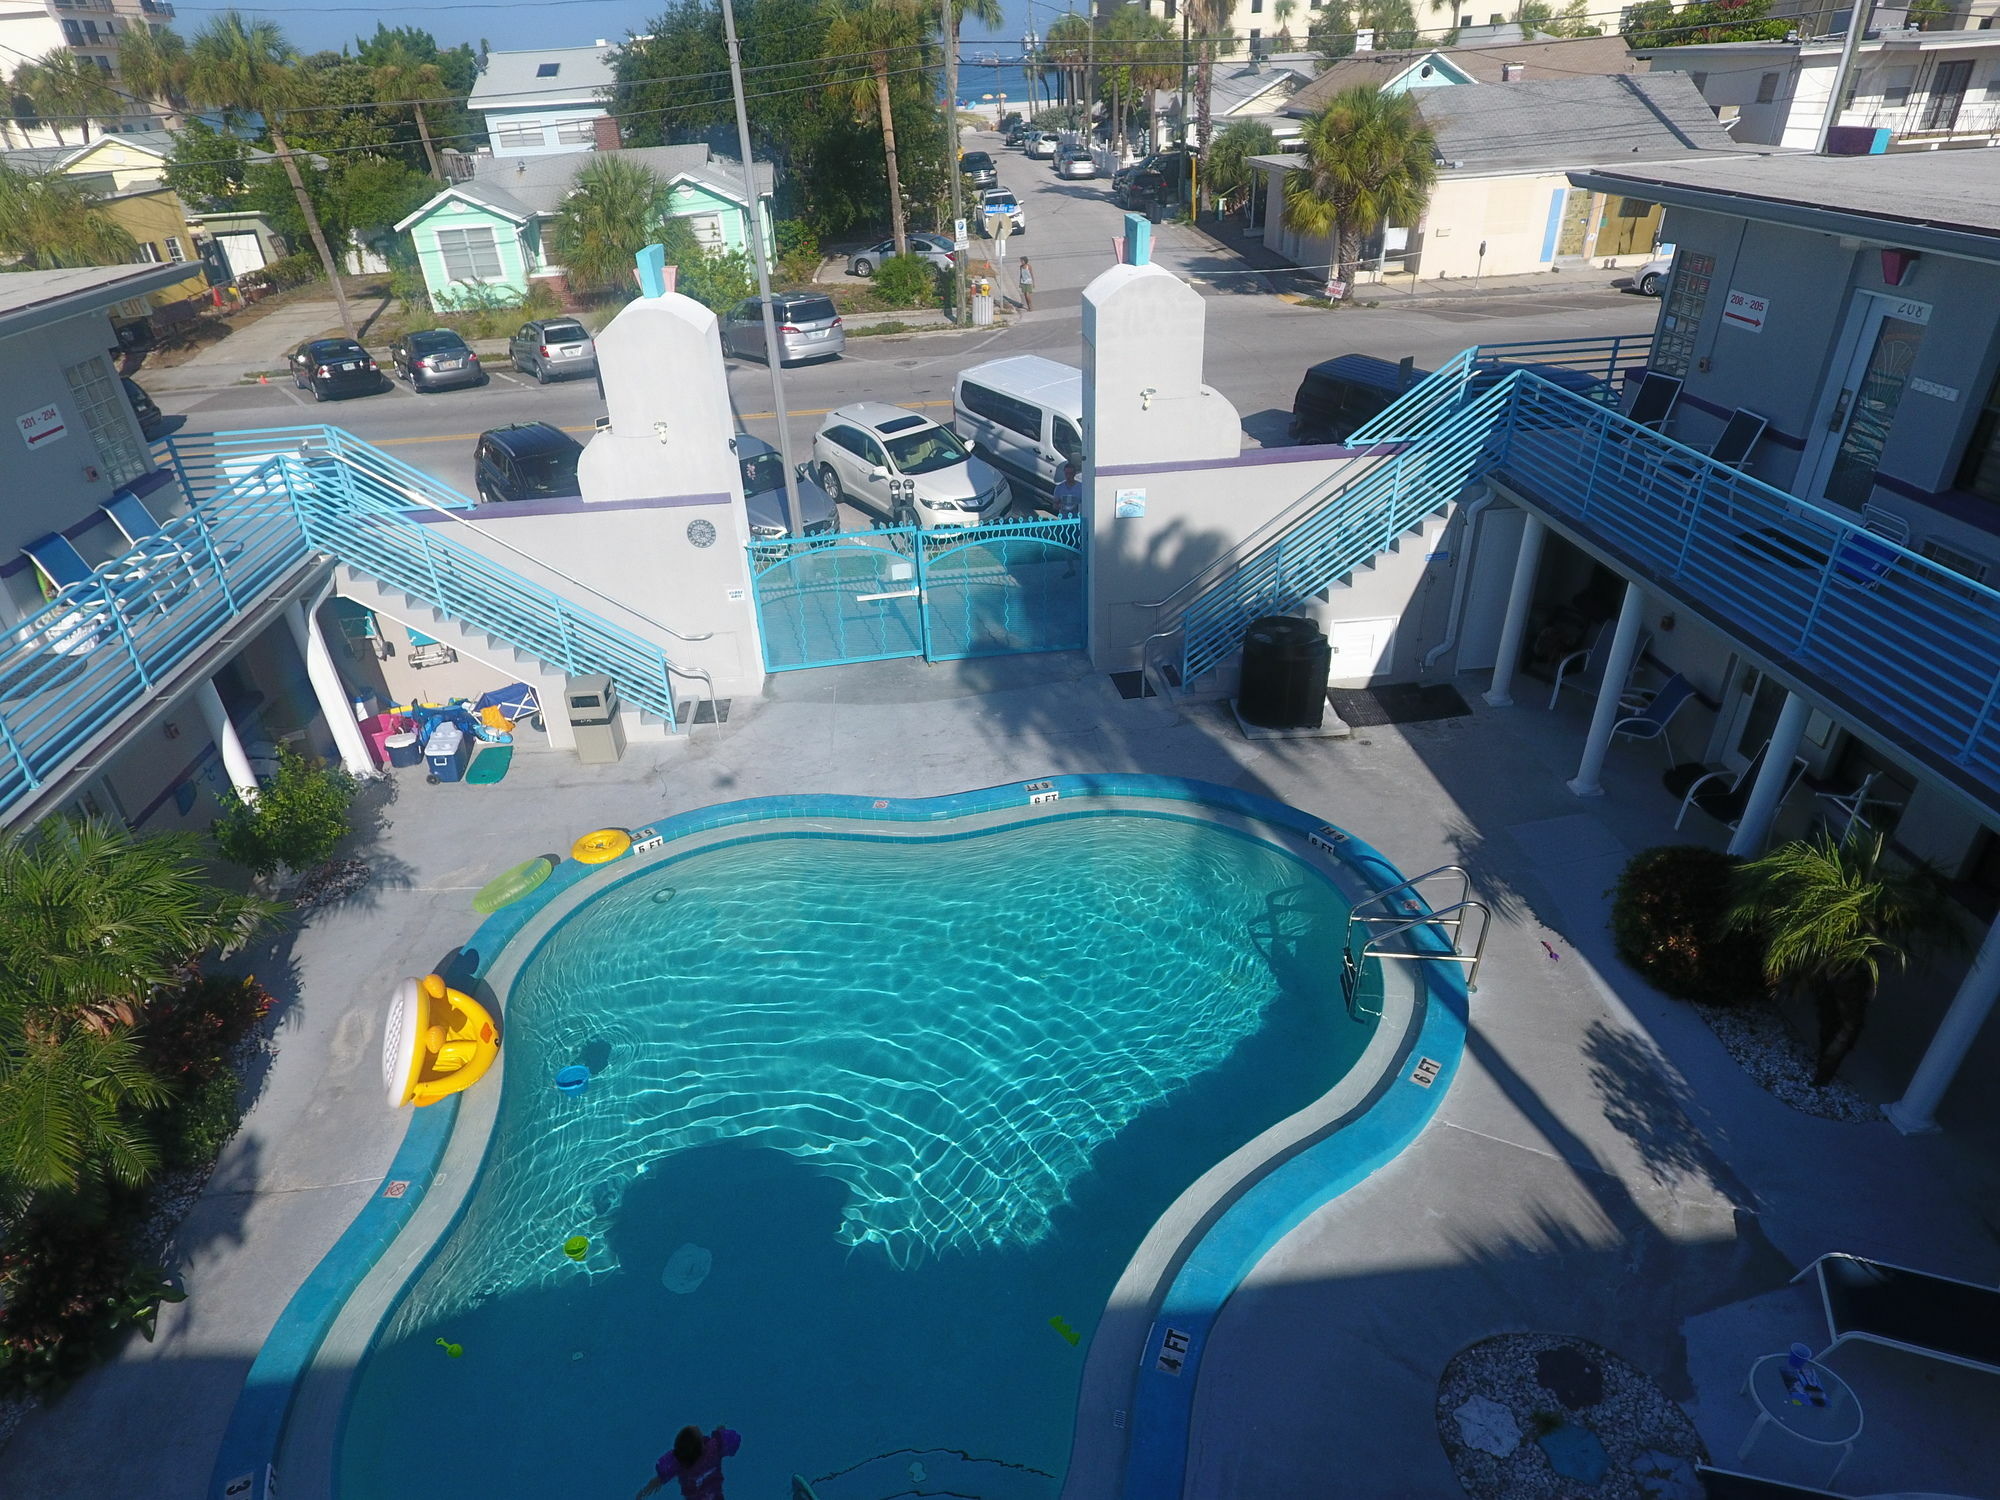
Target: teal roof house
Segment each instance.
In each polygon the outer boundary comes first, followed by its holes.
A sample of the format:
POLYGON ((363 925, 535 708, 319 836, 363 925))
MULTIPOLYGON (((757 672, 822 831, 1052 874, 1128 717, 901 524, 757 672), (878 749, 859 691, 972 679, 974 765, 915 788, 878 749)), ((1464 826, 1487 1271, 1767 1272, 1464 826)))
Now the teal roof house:
MULTIPOLYGON (((576 175, 600 153, 571 150, 560 154, 479 159, 472 178, 445 188, 394 227, 409 236, 434 306, 442 310, 482 303, 511 303, 526 297, 531 277, 559 275, 561 269, 544 249, 547 227, 573 188, 576 175)), ((741 167, 734 159, 714 156, 705 144, 624 149, 620 155, 647 167, 671 186, 670 213, 687 222, 704 248, 748 253, 750 215, 741 167)), ((767 225, 774 177, 772 165, 760 161, 755 168, 758 192, 765 201, 767 225)), ((767 231, 766 251, 774 250, 767 231)))

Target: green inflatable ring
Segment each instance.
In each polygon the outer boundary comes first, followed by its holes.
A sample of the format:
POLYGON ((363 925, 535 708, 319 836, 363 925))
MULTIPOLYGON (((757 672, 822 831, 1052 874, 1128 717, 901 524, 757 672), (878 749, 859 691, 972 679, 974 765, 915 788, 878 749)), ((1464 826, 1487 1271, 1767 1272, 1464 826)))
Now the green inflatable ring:
POLYGON ((471 903, 474 911, 482 915, 489 914, 524 897, 545 881, 554 868, 551 860, 544 856, 538 856, 512 868, 490 881, 478 891, 471 903))

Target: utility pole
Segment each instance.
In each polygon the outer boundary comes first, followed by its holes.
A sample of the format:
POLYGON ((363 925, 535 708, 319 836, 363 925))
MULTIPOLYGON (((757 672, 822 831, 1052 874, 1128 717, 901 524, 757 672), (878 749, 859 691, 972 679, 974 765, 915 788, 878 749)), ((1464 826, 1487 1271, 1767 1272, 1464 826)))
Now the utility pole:
POLYGON ((956 97, 958 85, 958 39, 954 0, 940 0, 945 44, 945 96, 947 160, 954 243, 953 268, 953 316, 955 324, 961 328, 967 325, 967 283, 965 259, 969 251, 969 237, 962 238, 959 232, 965 221, 960 131, 956 97))
POLYGON ((767 236, 770 227, 762 194, 758 190, 744 92, 739 41, 734 20, 732 0, 721 0, 741 161, 749 204, 752 247, 764 333, 764 347, 778 434, 777 443, 784 471, 788 531, 794 538, 803 535, 800 501, 789 433, 789 416, 782 383, 782 353, 771 296, 767 236))
POLYGON ((1190 39, 1190 14, 1186 0, 1181 0, 1182 38, 1180 122, 1181 143, 1184 153, 1188 153, 1191 161, 1192 133, 1190 113, 1189 71, 1191 64, 1190 39))
POLYGON ((1814 150, 1816 154, 1825 154, 1830 131, 1836 126, 1843 107, 1859 39, 1866 28, 1873 0, 1851 0, 1848 22, 1841 52, 1832 81, 1831 91, 1817 136, 1814 150))
POLYGON ((1094 153, 1095 148, 1094 127, 1094 112, 1097 99, 1097 81, 1095 69, 1096 9, 1095 0, 1091 1, 1086 18, 1088 29, 1086 40, 1085 85, 1081 122, 1084 147, 1094 153))

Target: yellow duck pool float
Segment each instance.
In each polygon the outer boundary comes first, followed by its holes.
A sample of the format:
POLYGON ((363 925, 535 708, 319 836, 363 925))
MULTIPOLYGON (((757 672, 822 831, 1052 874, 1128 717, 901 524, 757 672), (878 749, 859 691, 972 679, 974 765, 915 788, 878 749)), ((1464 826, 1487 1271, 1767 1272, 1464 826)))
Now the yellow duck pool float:
POLYGON ((389 1010, 383 1053, 384 1082, 392 1109, 409 1103, 422 1107, 475 1084, 491 1066, 499 1050, 499 1031, 490 1014, 468 995, 448 987, 440 975, 432 974, 421 979, 407 979, 398 986, 389 1010))

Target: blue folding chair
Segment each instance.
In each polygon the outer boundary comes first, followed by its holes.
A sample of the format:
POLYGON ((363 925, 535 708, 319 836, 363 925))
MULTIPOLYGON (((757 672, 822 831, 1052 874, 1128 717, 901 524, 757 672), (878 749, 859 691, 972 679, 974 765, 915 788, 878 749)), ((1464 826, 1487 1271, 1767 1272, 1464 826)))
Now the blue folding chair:
POLYGON ((1672 750, 1667 738, 1667 728, 1673 718, 1694 695, 1694 686, 1683 676, 1676 672, 1654 693, 1641 711, 1617 720, 1612 727, 1612 736, 1643 740, 1656 740, 1665 748, 1671 765, 1672 750))
MULTIPOLYGON (((139 497, 122 489, 101 507, 133 549, 155 559, 172 562, 186 569, 190 586, 199 585, 193 556, 165 525, 154 516, 139 497)), ((240 543, 235 550, 241 552, 240 543)))

